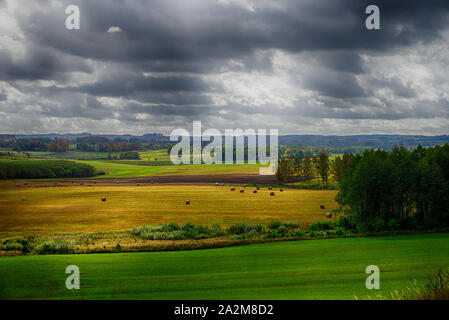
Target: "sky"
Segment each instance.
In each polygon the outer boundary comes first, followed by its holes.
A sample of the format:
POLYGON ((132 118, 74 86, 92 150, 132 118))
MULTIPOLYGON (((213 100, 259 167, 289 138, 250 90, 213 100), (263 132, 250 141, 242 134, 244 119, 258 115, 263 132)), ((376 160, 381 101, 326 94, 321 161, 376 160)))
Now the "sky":
POLYGON ((202 121, 203 129, 278 129, 280 134, 352 135, 357 134, 417 134, 428 135, 449 134, 449 0, 373 0, 369 1, 265 0, 78 0, 63 1, 49 0, 0 0, 0 133, 79 133, 142 134, 156 132, 167 134, 178 127, 192 130, 192 121, 202 121), (380 30, 367 30, 365 8, 372 3, 380 8, 380 30), (80 30, 68 30, 65 23, 68 16, 65 12, 68 5, 77 5, 80 10, 80 30))

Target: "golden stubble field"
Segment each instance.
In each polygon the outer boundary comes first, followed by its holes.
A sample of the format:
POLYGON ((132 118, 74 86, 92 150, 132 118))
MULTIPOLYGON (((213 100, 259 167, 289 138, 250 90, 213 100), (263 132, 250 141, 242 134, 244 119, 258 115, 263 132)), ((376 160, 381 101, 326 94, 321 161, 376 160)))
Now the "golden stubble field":
POLYGON ((34 182, 18 187, 12 182, 0 182, 0 236, 22 233, 45 232, 51 233, 56 232, 92 232, 128 230, 136 226, 172 222, 180 223, 189 222, 202 225, 217 223, 224 227, 239 222, 249 222, 266 223, 273 220, 288 221, 295 221, 306 224, 326 219, 325 214, 336 207, 334 200, 337 191, 313 190, 299 190, 287 189, 282 192, 274 188, 275 196, 270 196, 270 191, 263 187, 256 195, 252 193, 253 187, 246 187, 243 194, 239 192, 240 186, 236 186, 236 191, 230 191, 231 186, 191 185, 131 185, 95 184, 91 186, 67 183, 55 186, 51 183, 46 183, 47 187, 41 187, 44 183, 34 182), (107 197, 106 203, 101 201, 101 197, 107 197), (185 203, 186 199, 191 201, 189 207, 185 203), (321 204, 326 206, 325 210, 319 208, 321 204))

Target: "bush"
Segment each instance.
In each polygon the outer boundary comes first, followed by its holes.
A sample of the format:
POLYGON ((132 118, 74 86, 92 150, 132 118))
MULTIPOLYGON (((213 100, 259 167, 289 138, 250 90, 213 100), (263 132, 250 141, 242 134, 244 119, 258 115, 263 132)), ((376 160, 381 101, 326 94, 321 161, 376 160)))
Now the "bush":
POLYGON ((298 229, 300 228, 300 224, 298 222, 290 221, 288 222, 283 222, 282 225, 289 229, 298 229))
POLYGON ((395 230, 399 230, 401 226, 400 227, 399 219, 392 219, 388 222, 387 226, 389 231, 390 230, 395 231, 395 230))
POLYGON ((1 248, 1 250, 6 251, 21 251, 24 253, 29 253, 31 249, 31 245, 29 241, 25 239, 21 238, 8 238, 3 241, 1 248))
POLYGON ((336 224, 334 222, 330 221, 320 221, 322 222, 317 222, 310 225, 310 230, 313 231, 323 231, 332 230, 336 228, 336 224))
POLYGON ((368 232, 379 232, 385 229, 385 224, 383 220, 379 218, 374 218, 370 219, 365 222, 360 222, 357 226, 356 228, 357 232, 363 233, 368 232))
POLYGON ((73 253, 74 251, 72 245, 69 241, 63 240, 48 240, 40 244, 36 247, 36 251, 39 253, 73 253))
POLYGON ((260 224, 259 224, 240 223, 232 225, 227 229, 228 234, 241 234, 248 233, 253 230, 254 230, 260 234, 264 233, 265 231, 264 227, 260 224))
POLYGON ((148 240, 172 240, 195 239, 201 239, 222 236, 226 233, 221 229, 219 225, 215 224, 211 226, 202 226, 200 225, 196 226, 191 223, 186 223, 181 226, 175 223, 146 226, 140 226, 132 229, 131 234, 135 235, 148 240))
POLYGON ((272 230, 279 228, 282 224, 280 221, 272 221, 268 224, 268 228, 272 230))
POLYGON ((353 220, 355 219, 350 216, 341 216, 336 223, 337 226, 343 228, 341 229, 352 231, 356 230, 356 222, 353 220))

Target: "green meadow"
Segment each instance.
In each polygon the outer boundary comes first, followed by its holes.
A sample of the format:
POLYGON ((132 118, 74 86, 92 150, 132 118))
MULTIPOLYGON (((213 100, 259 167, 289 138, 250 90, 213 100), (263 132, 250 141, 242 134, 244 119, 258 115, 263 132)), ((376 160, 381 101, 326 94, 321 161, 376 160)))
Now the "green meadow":
POLYGON ((417 234, 402 236, 351 238, 282 242, 193 251, 75 255, 17 256, 0 258, 0 299, 7 299, 371 299, 401 298, 414 294, 412 288, 421 288, 425 285, 427 277, 441 267, 447 268, 449 264, 449 234, 417 234), (65 287, 65 270, 68 265, 78 265, 81 273, 81 289, 69 291, 65 287), (380 290, 367 290, 365 286, 367 265, 377 265, 380 269, 380 290))
POLYGON ((130 164, 130 160, 118 161, 78 161, 94 166, 98 171, 103 171, 107 174, 98 177, 110 178, 129 177, 154 176, 161 175, 191 175, 214 174, 259 174, 259 168, 263 165, 257 164, 218 164, 206 165, 202 164, 180 165, 147 165, 139 164, 139 160, 134 164, 130 164))

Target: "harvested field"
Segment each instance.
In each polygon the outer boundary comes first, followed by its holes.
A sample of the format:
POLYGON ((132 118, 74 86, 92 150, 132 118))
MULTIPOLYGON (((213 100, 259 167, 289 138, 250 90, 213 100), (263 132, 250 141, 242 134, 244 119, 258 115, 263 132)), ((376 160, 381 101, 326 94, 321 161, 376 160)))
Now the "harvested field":
POLYGON ((323 202, 330 211, 336 207, 334 200, 337 191, 313 190, 286 190, 272 198, 267 188, 262 188, 256 195, 251 192, 230 192, 229 186, 195 185, 144 184, 140 186, 124 184, 114 184, 112 180, 108 185, 98 183, 89 185, 72 184, 70 180, 57 186, 39 181, 17 188, 14 182, 0 182, 0 236, 32 232, 84 232, 128 230, 139 225, 172 222, 180 223, 189 222, 196 224, 212 224, 217 223, 224 226, 239 222, 249 222, 266 223, 273 220, 296 221, 305 224, 326 219, 325 214, 319 207, 323 202), (190 205, 186 205, 186 200, 190 200, 190 205), (108 201, 101 201, 104 196, 108 201))

